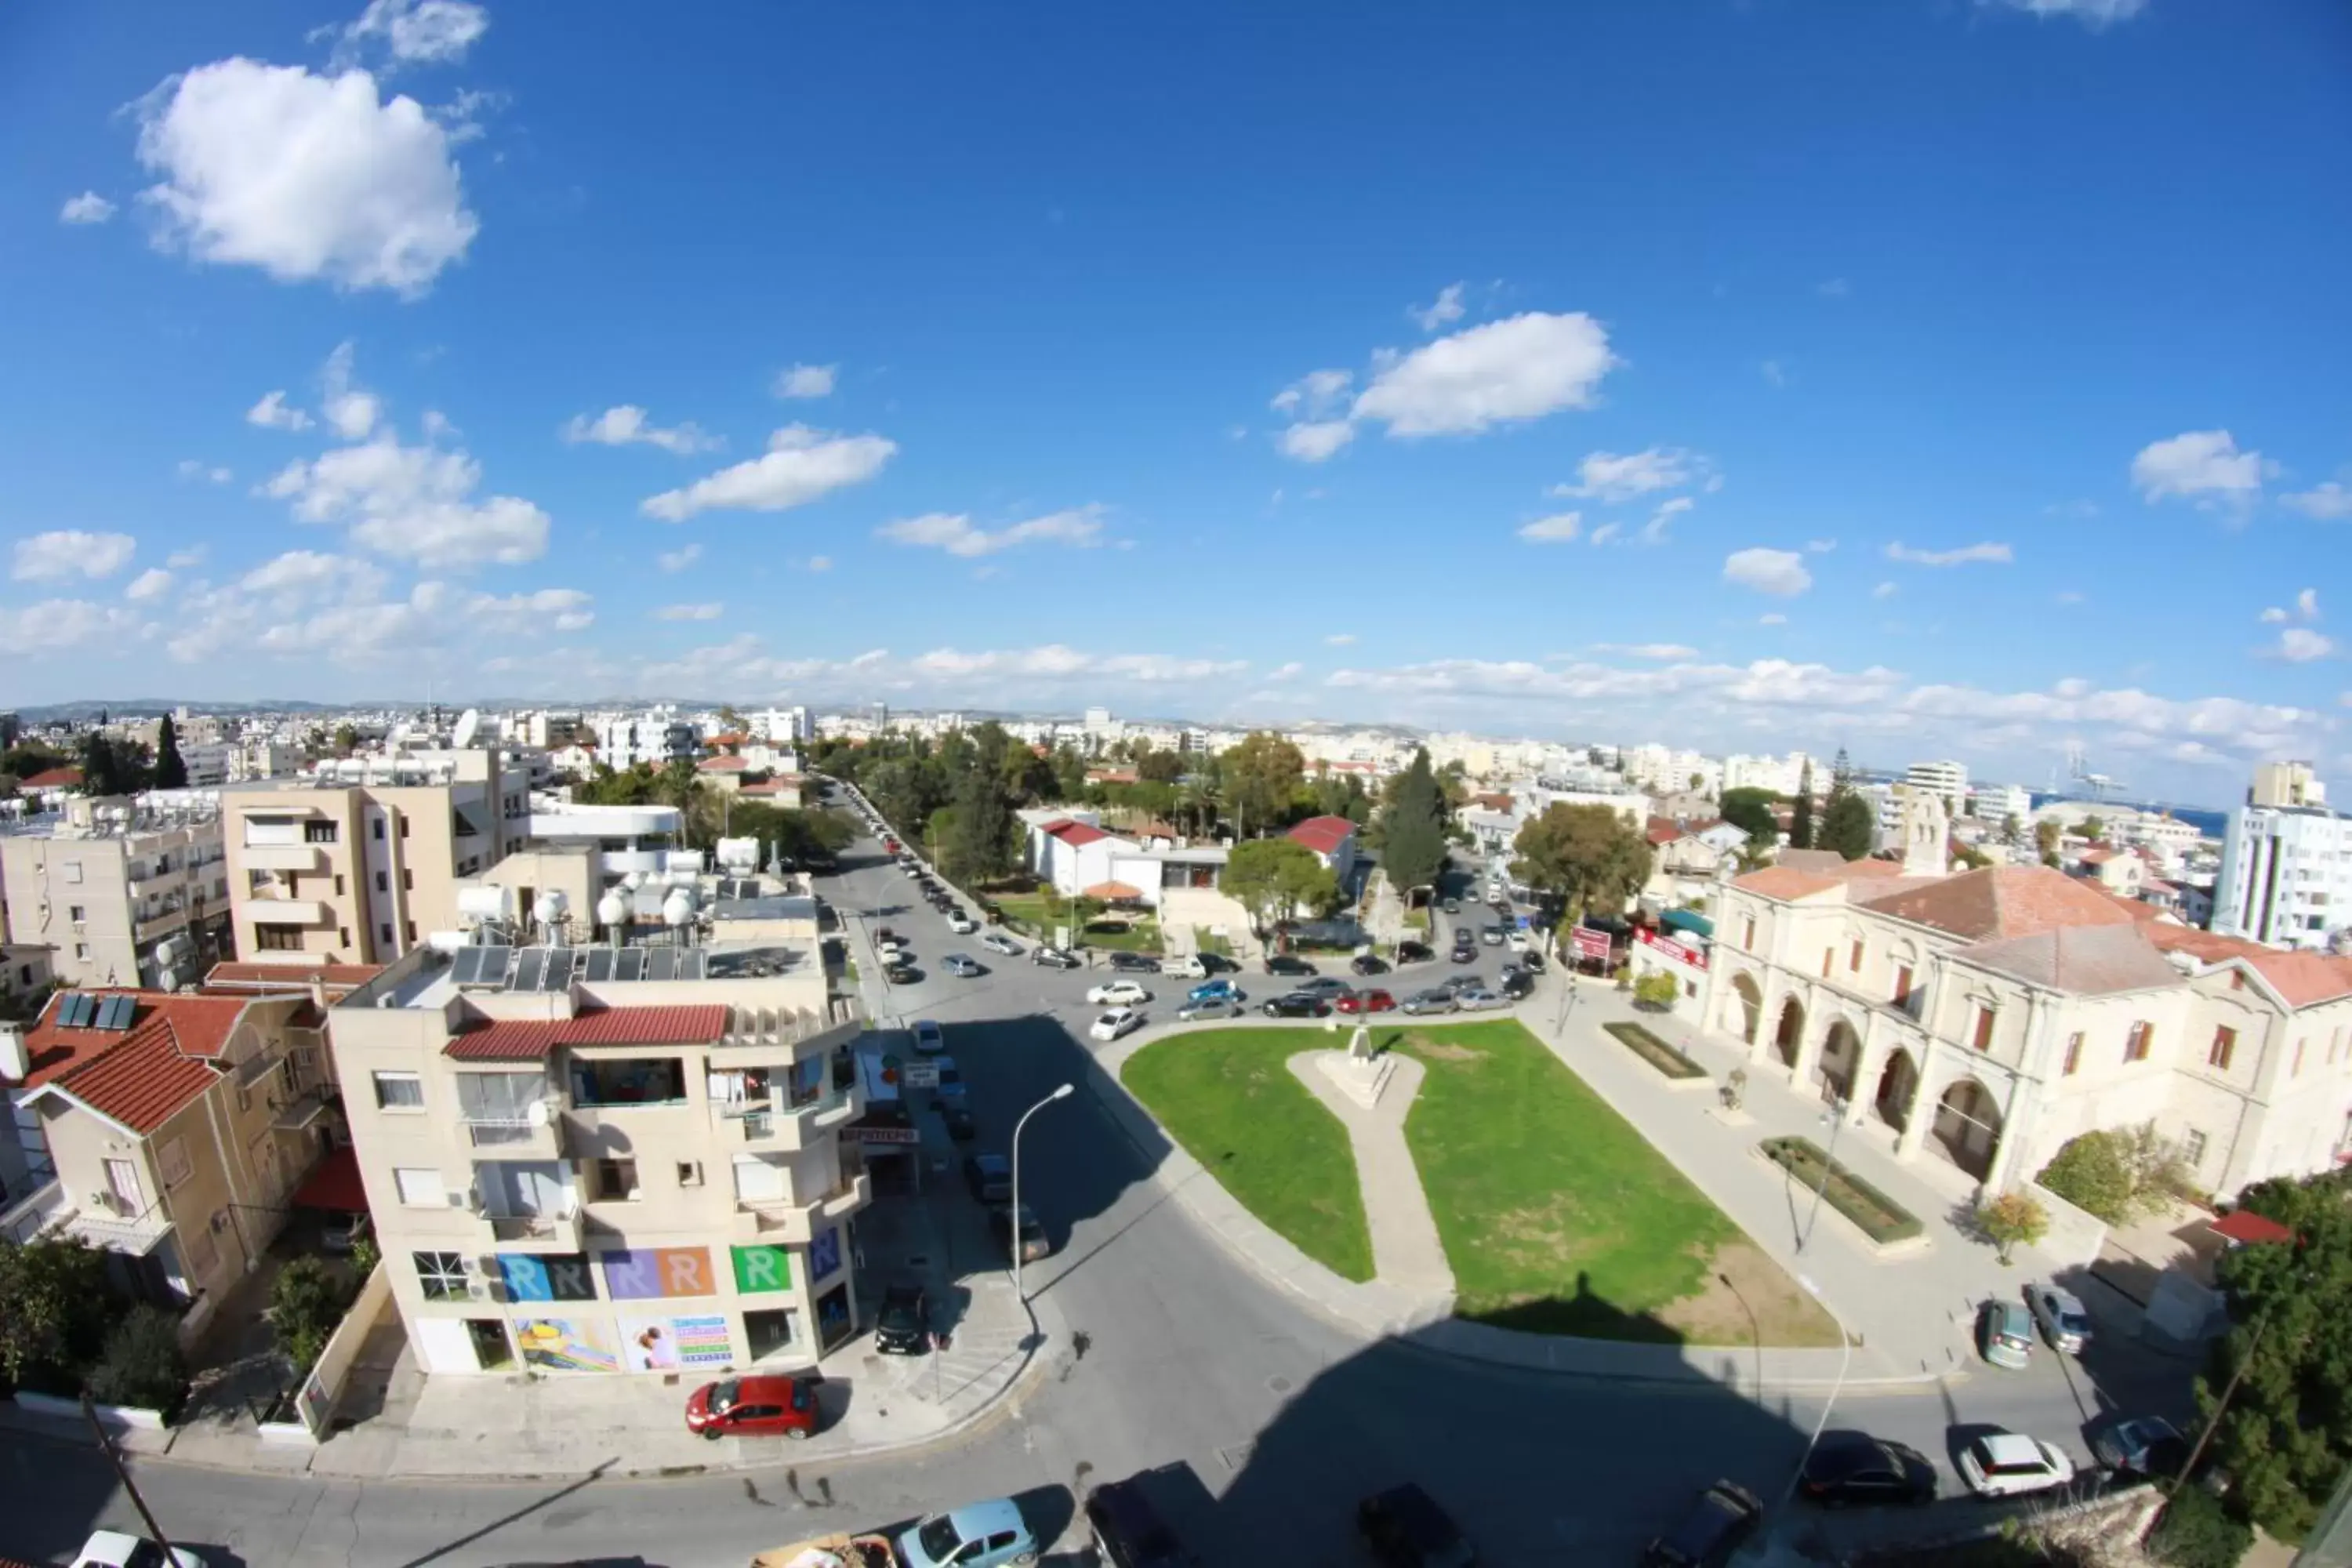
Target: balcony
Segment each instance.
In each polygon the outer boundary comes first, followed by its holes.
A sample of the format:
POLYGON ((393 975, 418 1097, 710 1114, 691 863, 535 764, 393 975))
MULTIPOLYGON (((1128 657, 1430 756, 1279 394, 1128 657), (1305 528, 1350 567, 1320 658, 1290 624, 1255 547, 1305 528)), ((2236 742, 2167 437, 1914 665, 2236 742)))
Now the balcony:
POLYGON ((483 1248, 530 1252, 569 1253, 583 1250, 583 1218, 576 1203, 568 1213, 547 1215, 495 1215, 485 1212, 478 1204, 471 1209, 476 1221, 476 1245, 483 1248))
POLYGON ((713 1105, 713 1126, 721 1137, 763 1152, 795 1152, 814 1146, 864 1112, 865 1096, 862 1084, 845 1089, 834 1089, 798 1106, 787 1104, 783 1089, 774 1090, 763 1099, 734 1106, 713 1105))
POLYGON ((307 900, 257 898, 248 902, 247 908, 250 919, 257 925, 313 927, 328 923, 327 906, 322 901, 307 900))
POLYGON ((856 1213, 870 1201, 870 1175, 862 1171, 830 1192, 804 1205, 784 1200, 737 1199, 732 1233, 734 1240, 789 1246, 810 1244, 818 1230, 836 1220, 856 1213))
POLYGON ((563 1160, 566 1139, 559 1108, 551 1103, 536 1108, 536 1113, 515 1117, 461 1114, 457 1121, 470 1147, 487 1157, 541 1160, 563 1160))
POLYGON ((293 844, 247 845, 243 847, 243 862, 248 868, 292 873, 316 873, 325 869, 324 848, 320 846, 305 843, 293 844))

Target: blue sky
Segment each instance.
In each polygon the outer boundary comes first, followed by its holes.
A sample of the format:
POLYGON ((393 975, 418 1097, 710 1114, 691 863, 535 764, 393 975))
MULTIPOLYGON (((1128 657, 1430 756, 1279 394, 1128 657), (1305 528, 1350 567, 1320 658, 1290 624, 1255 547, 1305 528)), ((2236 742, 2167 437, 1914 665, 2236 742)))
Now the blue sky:
POLYGON ((10 9, 0 20, 0 459, 7 700, 648 694, 1373 721, 1741 750, 1846 747, 1878 763, 1958 753, 1984 773, 2039 780, 2072 742, 2132 785, 2195 800, 2234 796, 2250 759, 2292 752, 2344 773, 2351 343, 2352 15, 2327 0, 1946 0, 1492 7, 1472 15, 1338 5, 1207 8, 1156 19, 1087 7, 525 6, 444 0, 10 9))

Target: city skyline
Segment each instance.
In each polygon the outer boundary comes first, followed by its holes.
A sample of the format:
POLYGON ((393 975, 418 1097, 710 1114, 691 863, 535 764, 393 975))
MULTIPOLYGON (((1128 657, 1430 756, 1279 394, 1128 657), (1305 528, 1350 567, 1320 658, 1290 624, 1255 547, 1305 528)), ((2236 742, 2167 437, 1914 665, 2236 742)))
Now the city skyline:
POLYGON ((178 690, 339 701, 395 683, 576 704, 593 695, 1016 710, 1107 705, 1225 724, 1323 721, 1906 760, 1955 754, 1982 775, 2040 782, 2077 745, 2143 796, 2226 802, 2259 760, 2293 754, 2345 773, 2336 528, 2352 516, 2335 192, 2347 176, 2342 16, 2311 4, 2259 36, 2217 6, 2183 3, 1893 4, 1867 16, 1759 11, 1515 19, 1513 37, 1434 51, 1402 25, 1307 12, 1170 28, 1040 13, 1014 34, 950 16, 910 36, 855 18, 730 13, 727 31, 631 15, 583 37, 516 8, 379 0, 158 17, 131 35, 92 15, 22 23, 45 69, 0 109, 33 155, 0 181, 18 224, 0 279, 46 309, 16 331, 0 637, 20 706, 178 690), (1351 87, 1412 72, 1423 115, 1370 115, 1351 87), (604 80, 627 65, 634 109, 614 116, 604 80))

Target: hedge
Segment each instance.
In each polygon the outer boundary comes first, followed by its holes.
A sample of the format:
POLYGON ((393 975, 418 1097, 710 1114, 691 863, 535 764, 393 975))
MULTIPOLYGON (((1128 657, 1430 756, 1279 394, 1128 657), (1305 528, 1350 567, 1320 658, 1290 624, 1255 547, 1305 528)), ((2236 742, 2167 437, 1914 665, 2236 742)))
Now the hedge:
POLYGON ((1798 1136, 1768 1139, 1759 1145, 1766 1156, 1808 1187, 1821 1185, 1825 1166, 1830 1177, 1822 1190, 1824 1201, 1882 1245, 1914 1238, 1925 1233, 1923 1224, 1901 1205, 1829 1157, 1809 1140, 1798 1136))
POLYGON ((1609 1022, 1602 1027, 1669 1079, 1680 1080, 1706 1076, 1706 1068, 1639 1024, 1624 1022, 1609 1022))

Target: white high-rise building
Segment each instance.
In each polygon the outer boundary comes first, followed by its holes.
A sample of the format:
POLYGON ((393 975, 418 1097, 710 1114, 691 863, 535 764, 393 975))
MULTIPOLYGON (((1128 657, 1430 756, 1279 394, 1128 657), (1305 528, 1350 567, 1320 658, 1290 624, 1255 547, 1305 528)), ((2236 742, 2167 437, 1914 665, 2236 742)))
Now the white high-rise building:
POLYGON ((776 744, 803 744, 814 739, 814 717, 804 705, 785 709, 770 709, 749 716, 750 731, 756 739, 776 744))
MULTIPOLYGON (((2258 805, 2251 797, 2269 787, 2274 794, 2283 781, 2261 769, 2248 803, 2232 812, 2215 890, 2211 931, 2278 946, 2312 950, 2326 948, 2333 934, 2352 925, 2352 822, 2323 805, 2258 805)), ((2324 790, 2305 767, 2299 794, 2324 801, 2324 790)))
POLYGON ((2326 790, 2307 762, 2291 761, 2261 764, 2255 769, 2248 804, 2260 807, 2306 807, 2326 805, 2326 790))
POLYGON ((1912 763, 1907 770, 1906 782, 1915 788, 1929 791, 1942 797, 1950 815, 1957 816, 1969 795, 1968 772, 1966 763, 1952 760, 1912 763))
POLYGON ((2013 816, 2022 827, 2032 821, 2031 793, 2021 786, 1979 784, 1970 793, 1969 815, 1998 827, 2013 816))

